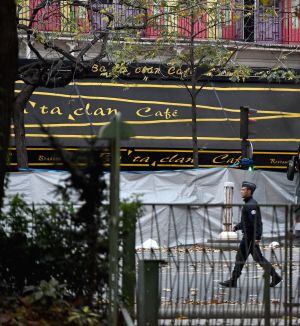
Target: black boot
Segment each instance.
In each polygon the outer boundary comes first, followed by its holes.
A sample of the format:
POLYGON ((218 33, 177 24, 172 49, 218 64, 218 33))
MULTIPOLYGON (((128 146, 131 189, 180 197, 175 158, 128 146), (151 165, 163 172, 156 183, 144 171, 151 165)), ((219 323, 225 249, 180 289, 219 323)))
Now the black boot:
POLYGON ((282 277, 280 276, 276 273, 275 273, 273 277, 272 275, 272 280, 270 284, 270 287, 274 287, 282 281, 282 277))
POLYGON ((226 287, 233 287, 233 288, 237 287, 237 279, 232 278, 228 280, 223 282, 219 282, 220 285, 226 287))

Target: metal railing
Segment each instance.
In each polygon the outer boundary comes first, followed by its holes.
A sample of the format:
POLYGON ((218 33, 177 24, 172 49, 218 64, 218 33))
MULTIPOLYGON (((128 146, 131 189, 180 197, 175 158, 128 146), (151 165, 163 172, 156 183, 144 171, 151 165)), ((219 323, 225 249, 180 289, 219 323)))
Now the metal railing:
MULTIPOLYGON (((260 6, 251 12, 243 10, 239 4, 230 3, 223 6, 219 5, 213 10, 208 6, 206 11, 204 7, 199 7, 192 22, 190 16, 178 7, 162 5, 153 5, 145 9, 138 9, 115 3, 111 4, 94 4, 94 10, 81 7, 70 6, 66 0, 58 4, 52 4, 41 10, 37 15, 33 25, 36 30, 59 33, 63 35, 78 34, 82 35, 104 30, 107 24, 107 15, 105 11, 114 13, 114 27, 120 27, 124 25, 130 28, 140 25, 141 29, 133 29, 132 34, 137 31, 142 38, 153 39, 168 36, 184 40, 188 40, 193 36, 195 40, 214 39, 246 41, 273 44, 294 44, 300 42, 300 15, 294 10, 284 10, 287 8, 265 7, 260 6), (148 22, 143 28, 144 21, 148 22)), ((21 24, 28 24, 30 16, 38 1, 24 0, 18 6, 19 19, 21 24)))
MULTIPOLYGON (((300 236, 299 232, 300 214, 299 206, 279 205, 260 205, 264 230, 260 247, 264 255, 284 280, 274 288, 269 288, 270 280, 264 276, 264 266, 259 266, 250 255, 246 263, 236 288, 224 288, 218 283, 230 278, 235 262, 239 239, 220 239, 219 234, 228 227, 228 220, 224 218, 228 214, 233 217, 233 224, 237 223, 241 214, 242 205, 204 205, 144 204, 141 217, 136 221, 136 216, 124 215, 118 255, 120 263, 120 279, 118 292, 120 296, 120 308, 127 325, 133 325, 132 319, 136 318, 139 325, 171 325, 287 325, 299 325, 300 319, 300 236), (135 295, 136 275, 138 288, 135 295)), ((33 205, 32 209, 17 211, 18 217, 21 213, 27 215, 22 220, 21 226, 28 230, 28 237, 35 241, 36 233, 42 225, 49 227, 48 217, 53 225, 61 225, 60 231, 75 229, 68 214, 62 216, 42 214, 44 205, 39 207, 33 205)), ((11 225, 15 222, 15 217, 1 220, 0 227, 9 233, 11 225)))
POLYGON ((260 8, 255 11, 255 41, 261 43, 292 44, 300 42, 300 32, 299 17, 296 11, 287 11, 276 8, 272 8, 266 11, 264 8, 260 8))
MULTIPOLYGON (((225 206, 215 205, 154 205, 144 205, 144 216, 137 222, 136 242, 137 246, 136 253, 137 265, 144 264, 149 261, 150 265, 157 261, 159 280, 159 299, 160 303, 158 315, 160 325, 205 325, 298 325, 300 318, 300 253, 299 240, 295 236, 295 225, 300 222, 299 217, 295 213, 295 207, 280 205, 261 206, 263 222, 265 229, 260 247, 264 256, 270 261, 277 273, 281 275, 283 281, 274 288, 269 288, 270 280, 264 277, 264 266, 260 266, 249 256, 236 288, 224 288, 218 283, 230 278, 234 265, 239 241, 219 239, 219 234, 223 230, 222 221, 225 206)), ((233 215, 237 223, 241 212, 241 206, 233 206, 233 215)), ((145 316, 145 311, 138 311, 138 316, 145 316)), ((143 278, 148 276, 145 272, 142 278, 143 283, 148 283, 143 278)), ((138 292, 138 296, 143 294, 138 292)))

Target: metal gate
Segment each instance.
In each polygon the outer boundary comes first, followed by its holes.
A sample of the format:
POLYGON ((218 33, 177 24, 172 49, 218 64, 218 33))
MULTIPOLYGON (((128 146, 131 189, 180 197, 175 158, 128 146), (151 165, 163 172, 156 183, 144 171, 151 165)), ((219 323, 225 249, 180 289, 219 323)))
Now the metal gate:
MULTIPOLYGON (((218 205, 159 205, 145 205, 143 217, 139 219, 136 236, 137 250, 136 256, 139 265, 148 262, 157 262, 159 284, 158 289, 159 301, 158 325, 300 325, 300 253, 299 240, 295 231, 295 226, 297 222, 297 206, 271 205, 261 206, 263 222, 266 227, 260 247, 264 255, 272 264, 284 280, 274 288, 269 287, 270 281, 264 277, 264 271, 262 267, 256 264, 250 255, 246 263, 236 288, 224 288, 218 283, 229 278, 234 265, 238 241, 232 240, 223 241, 218 238, 218 233, 222 232, 222 218, 226 207, 218 205)), ((240 215, 242 206, 233 205, 233 215, 236 221, 240 215)), ((142 278, 142 282, 147 286, 146 273, 142 278)), ((138 313, 145 315, 145 311, 140 307, 138 313)), ((149 275, 154 278, 155 266, 149 275)), ((152 289, 148 289, 148 297, 151 293, 152 289)))

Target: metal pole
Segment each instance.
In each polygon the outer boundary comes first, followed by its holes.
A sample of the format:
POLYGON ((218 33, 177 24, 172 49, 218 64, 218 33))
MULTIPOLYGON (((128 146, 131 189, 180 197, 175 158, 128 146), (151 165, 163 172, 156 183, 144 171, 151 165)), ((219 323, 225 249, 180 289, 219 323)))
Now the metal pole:
POLYGON ((139 262, 138 275, 138 285, 137 300, 138 326, 154 326, 158 325, 158 313, 160 301, 159 296, 159 265, 161 261, 155 260, 142 260, 139 262))
POLYGON ((270 308, 271 308, 270 303, 270 274, 268 270, 267 272, 265 268, 264 277, 264 302, 265 312, 264 319, 265 321, 264 325, 266 326, 270 326, 271 313, 270 308))
POLYGON ((122 287, 122 293, 124 300, 125 306, 132 318, 134 315, 135 291, 136 281, 135 258, 135 237, 136 215, 128 214, 123 211, 123 247, 123 264, 122 287))
POLYGON ((241 155, 242 159, 248 158, 248 140, 246 139, 242 139, 241 144, 241 155))
POLYGON ((289 210, 287 206, 285 209, 285 238, 284 257, 284 274, 285 272, 284 279, 285 280, 284 285, 284 325, 287 326, 288 314, 287 315, 288 309, 287 311, 288 307, 288 247, 289 243, 288 238, 288 222, 289 210))
POLYGON ((290 212, 289 229, 289 325, 292 325, 292 318, 293 290, 293 244, 293 210, 294 209, 290 208, 290 212))
POLYGON ((236 233, 232 231, 232 226, 233 206, 232 208, 233 201, 234 183, 230 182, 225 182, 224 185, 224 201, 223 222, 224 229, 219 235, 219 239, 222 240, 236 240, 239 238, 238 237, 236 233))
POLYGON ((109 302, 109 326, 117 326, 118 321, 119 295, 118 286, 119 288, 119 271, 118 267, 119 259, 119 251, 118 253, 119 245, 118 237, 119 229, 119 216, 120 206, 119 199, 120 177, 120 145, 121 139, 129 139, 133 134, 131 131, 129 126, 121 121, 121 113, 118 112, 109 125, 105 126, 99 131, 99 139, 106 139, 110 140, 111 165, 110 174, 110 194, 109 229, 109 292, 108 296, 109 302))
POLYGON ((240 128, 241 148, 241 154, 242 160, 246 158, 248 158, 248 153, 247 155, 248 149, 248 144, 249 124, 249 109, 250 108, 241 106, 240 109, 240 128))
POLYGON ((233 210, 232 206, 233 202, 233 196, 234 184, 231 182, 225 182, 224 185, 224 201, 225 205, 223 223, 225 231, 231 231, 232 225, 232 220, 233 210))
POLYGON ((118 243, 119 221, 119 185, 120 163, 120 124, 119 118, 117 115, 115 118, 115 137, 110 140, 111 148, 111 162, 110 185, 110 208, 109 231, 109 303, 110 307, 109 312, 109 326, 117 326, 118 320, 118 243))

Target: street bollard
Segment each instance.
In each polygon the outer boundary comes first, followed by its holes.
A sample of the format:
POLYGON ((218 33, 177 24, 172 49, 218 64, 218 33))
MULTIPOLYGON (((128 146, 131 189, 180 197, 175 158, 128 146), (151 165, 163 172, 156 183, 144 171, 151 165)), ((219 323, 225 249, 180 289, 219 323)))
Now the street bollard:
POLYGON ((159 290, 159 264, 163 262, 160 260, 139 260, 138 274, 137 305, 138 322, 138 326, 154 326, 158 325, 158 312, 160 303, 159 290))
MULTIPOLYGON (((136 280, 135 263, 135 232, 136 216, 131 216, 124 213, 126 215, 122 217, 126 220, 126 230, 123 231, 123 264, 122 287, 122 291, 124 302, 124 304, 132 318, 134 317, 135 293, 136 280)), ((125 228, 123 224, 123 229, 125 228)))

